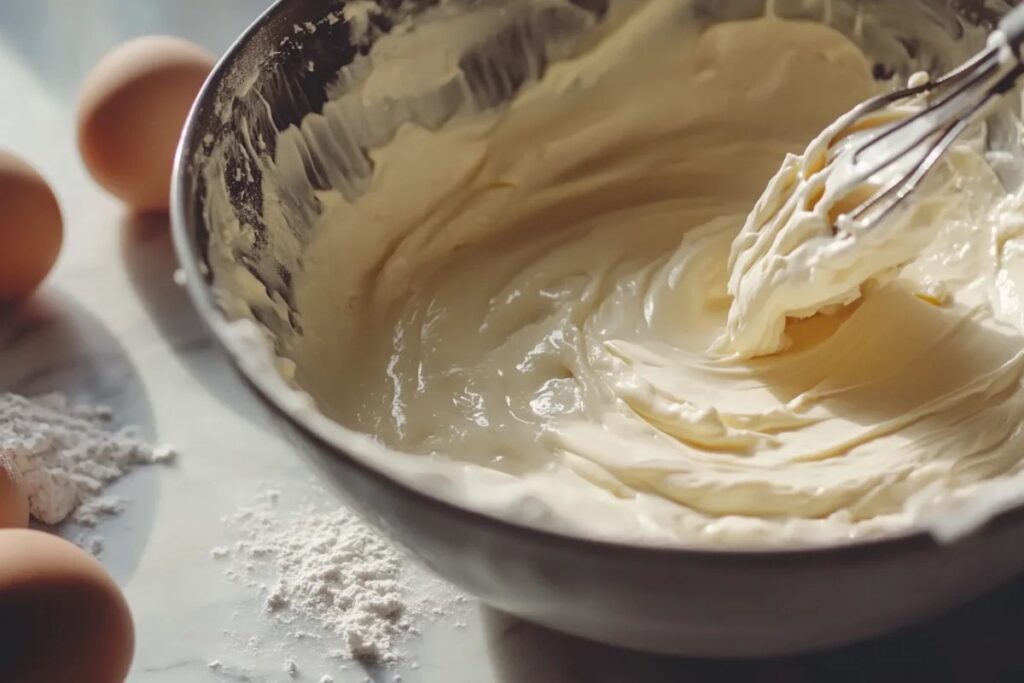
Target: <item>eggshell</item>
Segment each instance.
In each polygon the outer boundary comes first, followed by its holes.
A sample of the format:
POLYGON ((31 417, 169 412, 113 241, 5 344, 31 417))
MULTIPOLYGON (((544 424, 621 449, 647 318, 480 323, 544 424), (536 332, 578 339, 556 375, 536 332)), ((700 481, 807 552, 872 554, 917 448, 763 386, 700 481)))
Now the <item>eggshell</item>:
POLYGON ((12 154, 0 150, 0 306, 27 296, 39 285, 53 267, 59 253, 63 237, 62 219, 59 204, 48 184, 29 164, 12 154))
MULTIPOLYGON (((20 474, 8 457, 0 453, 0 529, 9 528, 22 528, 28 526, 29 516, 29 507, 27 494, 20 474)), ((4 561, 0 556, 0 562, 4 561)))
POLYGON ((130 612, 120 590, 95 559, 59 537, 33 530, 2 530, 0 534, 0 651, 0 681, 16 681, 20 683, 53 683, 59 681, 82 683, 114 683, 125 679, 132 659, 134 636, 130 612))
POLYGON ((141 210, 162 210, 168 207, 174 153, 189 111, 214 63, 212 56, 199 47, 182 39, 165 36, 148 36, 124 43, 105 56, 87 78, 81 90, 78 114, 78 142, 81 155, 91 174, 100 185, 132 207, 141 210))

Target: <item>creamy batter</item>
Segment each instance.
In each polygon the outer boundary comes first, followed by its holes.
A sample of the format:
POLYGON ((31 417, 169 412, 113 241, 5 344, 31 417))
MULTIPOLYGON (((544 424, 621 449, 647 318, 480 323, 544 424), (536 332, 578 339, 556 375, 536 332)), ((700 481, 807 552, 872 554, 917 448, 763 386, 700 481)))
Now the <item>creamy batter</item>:
MULTIPOLYGON (((906 529, 957 498, 976 496, 987 482, 1020 477, 1024 447, 1024 318, 1019 303, 1023 224, 974 140, 960 144, 896 231, 865 235, 853 246, 833 237, 830 221, 845 197, 815 196, 820 130, 878 88, 867 58, 846 37, 822 25, 765 18, 692 31, 681 27, 682 2, 656 0, 613 18, 502 109, 482 111, 457 104, 443 125, 404 125, 369 154, 373 180, 366 188, 318 193, 323 212, 308 248, 281 242, 285 261, 303 253, 294 284, 302 334, 278 333, 278 352, 294 364, 294 380, 330 418, 373 438, 387 450, 360 441, 353 451, 374 452, 379 464, 449 497, 519 520, 596 536, 664 543, 767 544, 833 541, 906 529)), ((452 62, 439 59, 405 72, 404 87, 460 83, 452 62)), ((288 149, 317 150, 316 125, 282 135, 277 171, 286 173, 288 149)), ((363 81, 359 106, 373 110, 401 78, 363 81)), ((219 279, 250 277, 223 264, 219 279)), ((233 287, 244 296, 263 295, 250 285, 233 287)))

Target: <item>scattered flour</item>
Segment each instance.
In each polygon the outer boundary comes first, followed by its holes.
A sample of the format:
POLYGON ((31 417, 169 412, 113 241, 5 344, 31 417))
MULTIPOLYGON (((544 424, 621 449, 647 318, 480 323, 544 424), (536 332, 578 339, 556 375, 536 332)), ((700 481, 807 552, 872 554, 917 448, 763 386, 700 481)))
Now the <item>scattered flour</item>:
MULTIPOLYGON (((132 428, 111 429, 112 414, 108 408, 93 406, 72 406, 62 394, 54 394, 32 399, 9 393, 0 395, 0 458, 8 458, 21 474, 28 494, 31 515, 40 522, 50 525, 58 524, 69 518, 79 526, 94 527, 102 517, 121 513, 124 503, 119 498, 101 495, 102 489, 137 465, 170 461, 175 455, 169 447, 155 447, 144 442, 132 428)), ((83 537, 84 547, 97 552, 102 548, 102 537, 83 537)))
POLYGON ((124 500, 111 496, 97 496, 83 501, 71 514, 71 519, 77 524, 87 527, 93 527, 97 525, 101 517, 113 517, 124 511, 124 500))
MULTIPOLYGON (((451 612, 466 601, 445 586, 424 598, 422 590, 414 597, 408 584, 409 568, 402 555, 347 510, 310 504, 289 510, 281 509, 279 492, 273 491, 261 494, 251 506, 244 507, 224 520, 236 540, 233 544, 212 549, 211 557, 228 565, 223 573, 232 581, 259 591, 264 612, 280 626, 289 645, 284 651, 286 672, 299 669, 291 649, 301 641, 317 642, 316 650, 335 660, 354 660, 367 665, 388 665, 403 659, 400 647, 403 640, 417 633, 417 625, 451 612)), ((319 680, 330 681, 330 675, 319 680)))
POLYGON ((95 556, 101 555, 105 545, 105 537, 94 534, 87 534, 83 533, 76 536, 74 540, 74 544, 95 556))
POLYGON ((284 671, 292 678, 298 677, 299 672, 298 667, 295 661, 291 659, 287 659, 284 664, 284 671))

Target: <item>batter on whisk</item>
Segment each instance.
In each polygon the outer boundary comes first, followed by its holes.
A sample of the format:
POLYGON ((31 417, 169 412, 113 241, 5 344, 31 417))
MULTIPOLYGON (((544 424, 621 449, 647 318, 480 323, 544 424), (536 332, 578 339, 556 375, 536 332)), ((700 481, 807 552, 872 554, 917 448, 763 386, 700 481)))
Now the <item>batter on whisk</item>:
MULTIPOLYGON (((981 122, 1013 87, 1024 71, 1018 52, 1024 33, 1024 6, 1010 13, 991 36, 985 49, 956 69, 933 82, 925 72, 913 75, 907 89, 878 95, 843 115, 814 139, 802 156, 789 155, 767 188, 734 243, 730 260, 729 293, 733 299, 726 333, 717 348, 746 357, 780 351, 786 347, 785 325, 789 318, 806 318, 835 306, 846 306, 859 298, 864 283, 885 280, 918 256, 958 204, 949 197, 964 190, 965 173, 984 151, 981 122), (973 147, 955 144, 972 130, 976 139, 973 147)), ((986 167, 974 171, 985 176, 986 167)))

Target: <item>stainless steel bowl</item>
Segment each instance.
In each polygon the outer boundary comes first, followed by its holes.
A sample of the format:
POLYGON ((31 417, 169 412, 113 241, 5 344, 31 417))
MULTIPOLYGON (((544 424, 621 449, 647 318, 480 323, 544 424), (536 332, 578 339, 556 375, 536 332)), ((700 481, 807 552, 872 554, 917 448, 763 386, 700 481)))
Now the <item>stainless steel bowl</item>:
MULTIPOLYGON (((231 332, 212 289, 208 249, 211 230, 204 209, 206 189, 201 165, 212 143, 236 132, 245 116, 251 132, 272 144, 277 133, 325 106, 327 82, 359 53, 372 50, 372 39, 354 42, 348 21, 323 22, 324 15, 344 9, 341 0, 280 0, 248 30, 222 60, 201 95, 190 118, 177 159, 173 203, 174 239, 195 305, 243 375, 292 436, 296 449, 308 456, 362 515, 444 578, 496 608, 562 631, 604 642, 653 652, 705 656, 767 656, 829 646, 871 636, 936 614, 1010 577, 1024 566, 1024 510, 1013 510, 955 544, 942 545, 921 534, 814 549, 748 552, 639 547, 570 537, 468 511, 397 482, 345 449, 325 425, 298 412, 278 386, 252 371, 250 351, 231 332)), ((946 69, 981 44, 986 31, 1010 5, 1005 1, 887 0, 775 0, 776 13, 830 23, 860 42, 876 61, 876 73, 881 79, 913 68, 946 69), (858 12, 875 20, 866 31, 856 29, 858 12)), ((226 180, 235 214, 264 232, 261 178, 234 174, 226 180)), ((763 14, 765 0, 692 0, 692 20, 708 25, 763 14)), ((418 13, 435 4, 429 0, 380 0, 383 11, 375 32, 390 31, 389 15, 418 13)), ((290 273, 280 272, 264 285, 289 300, 290 273)), ((516 96, 519 85, 506 83, 504 88, 486 93, 494 107, 516 96)), ((601 20, 607 0, 570 0, 601 20)), ((991 140, 997 145, 1001 128, 994 126, 991 140)), ((364 225, 340 229, 373 229, 364 225)))

